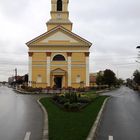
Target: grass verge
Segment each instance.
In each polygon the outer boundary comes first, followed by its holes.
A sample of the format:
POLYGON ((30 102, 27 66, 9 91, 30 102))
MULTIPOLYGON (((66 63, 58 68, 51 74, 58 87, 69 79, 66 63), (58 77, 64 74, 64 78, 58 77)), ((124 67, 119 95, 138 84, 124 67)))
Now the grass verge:
POLYGON ((104 101, 107 97, 108 96, 99 96, 90 104, 85 108, 79 112, 66 112, 62 110, 54 104, 53 104, 49 98, 45 98, 41 99, 41 102, 47 110, 48 114, 49 126, 49 140, 85 140, 97 116, 104 101))

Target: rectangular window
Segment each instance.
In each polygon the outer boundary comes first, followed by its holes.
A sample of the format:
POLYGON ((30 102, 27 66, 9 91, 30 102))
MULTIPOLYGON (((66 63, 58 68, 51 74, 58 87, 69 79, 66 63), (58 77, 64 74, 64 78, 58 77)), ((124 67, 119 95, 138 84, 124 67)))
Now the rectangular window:
POLYGON ((76 79, 76 83, 80 83, 81 79, 80 75, 77 75, 76 79))
POLYGON ((42 77, 43 76, 39 75, 37 77, 37 83, 42 83, 42 77))

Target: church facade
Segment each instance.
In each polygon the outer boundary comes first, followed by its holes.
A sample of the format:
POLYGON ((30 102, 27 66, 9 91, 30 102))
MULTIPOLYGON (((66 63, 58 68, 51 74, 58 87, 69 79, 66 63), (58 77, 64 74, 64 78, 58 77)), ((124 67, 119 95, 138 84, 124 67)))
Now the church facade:
POLYGON ((72 32, 72 23, 69 19, 68 5, 69 1, 70 0, 51 0, 51 18, 47 23, 47 32, 37 37, 26 43, 29 49, 29 86, 47 88, 47 87, 64 88, 72 87, 74 88, 85 87, 89 87, 89 48, 90 48, 92 44, 90 42, 83 38, 72 32))

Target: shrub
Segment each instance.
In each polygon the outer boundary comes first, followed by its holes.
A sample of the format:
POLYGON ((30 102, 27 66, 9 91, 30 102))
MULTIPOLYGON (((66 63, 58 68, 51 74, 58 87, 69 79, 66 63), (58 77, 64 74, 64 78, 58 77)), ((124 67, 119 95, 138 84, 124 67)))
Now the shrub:
POLYGON ((73 103, 69 105, 69 109, 72 110, 79 110, 79 106, 80 107, 78 103, 73 103))
POLYGON ((21 87, 22 89, 26 89, 27 87, 23 85, 21 87))
POLYGON ((72 93, 66 93, 63 95, 54 95, 52 99, 59 105, 65 109, 69 111, 77 111, 79 110, 92 101, 93 100, 87 97, 81 97, 81 94, 77 94, 74 92, 70 92, 72 93))
POLYGON ((70 104, 71 103, 67 102, 65 104, 64 102, 64 107, 65 109, 69 109, 70 104))
POLYGON ((65 93, 65 98, 70 99, 70 93, 65 93))
POLYGON ((25 90, 28 92, 34 92, 35 91, 34 88, 30 87, 27 87, 25 90))
MULTIPOLYGON (((38 88, 28 87, 25 86, 25 91, 30 92, 42 92, 42 88, 38 88)), ((22 88, 24 88, 23 86, 22 88)))
POLYGON ((60 104, 64 104, 70 100, 65 98, 66 97, 59 96, 58 101, 60 104))
POLYGON ((78 98, 81 98, 81 94, 78 94, 78 98))
POLYGON ((78 99, 77 94, 73 92, 71 93, 67 93, 65 94, 65 98, 70 100, 70 103, 76 103, 78 99))
POLYGON ((70 93, 70 103, 76 103, 77 102, 78 98, 76 93, 70 93))
POLYGON ((57 95, 55 95, 51 98, 55 101, 58 101, 59 100, 59 96, 57 95))

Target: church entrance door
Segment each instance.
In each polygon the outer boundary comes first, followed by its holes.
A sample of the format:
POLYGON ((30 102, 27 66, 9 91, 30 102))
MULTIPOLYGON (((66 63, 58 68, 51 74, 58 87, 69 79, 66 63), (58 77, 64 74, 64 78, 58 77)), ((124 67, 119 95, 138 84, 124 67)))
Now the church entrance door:
POLYGON ((55 76, 54 81, 56 88, 58 89, 62 88, 62 76, 55 76))

